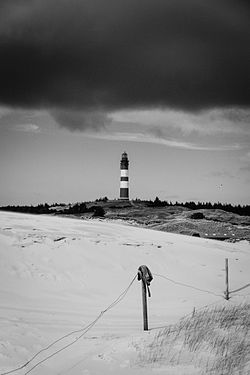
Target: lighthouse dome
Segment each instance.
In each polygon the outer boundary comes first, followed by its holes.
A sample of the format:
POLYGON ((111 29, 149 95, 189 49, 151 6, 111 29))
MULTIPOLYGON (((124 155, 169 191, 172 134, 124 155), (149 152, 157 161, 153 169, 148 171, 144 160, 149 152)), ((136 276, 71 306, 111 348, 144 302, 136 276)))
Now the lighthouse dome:
POLYGON ((124 151, 121 158, 120 167, 122 169, 128 169, 129 162, 127 153, 124 151))

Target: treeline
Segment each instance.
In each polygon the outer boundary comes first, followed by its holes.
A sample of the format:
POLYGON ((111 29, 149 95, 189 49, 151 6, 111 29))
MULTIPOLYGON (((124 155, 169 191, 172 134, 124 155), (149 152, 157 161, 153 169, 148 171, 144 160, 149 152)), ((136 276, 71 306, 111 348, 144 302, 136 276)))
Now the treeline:
POLYGON ((4 206, 0 207, 0 210, 24 213, 35 214, 59 214, 57 215, 63 214, 78 215, 86 213, 93 213, 92 216, 96 216, 103 217, 105 214, 103 207, 96 205, 91 206, 88 208, 85 202, 80 203, 66 205, 65 203, 57 203, 50 205, 46 203, 44 204, 39 204, 35 206, 31 205, 31 206, 26 205, 22 206, 18 205, 16 206, 12 205, 4 206))
POLYGON ((24 205, 16 205, 18 206, 12 205, 4 206, 0 207, 0 210, 18 212, 24 213, 39 214, 44 214, 53 213, 53 210, 50 210, 50 204, 49 206, 46 202, 45 204, 39 204, 35 206, 31 205, 32 206, 24 205))
POLYGON ((166 201, 161 201, 157 196, 154 201, 150 200, 144 202, 150 207, 160 207, 179 206, 194 210, 201 209, 218 209, 237 214, 243 216, 250 216, 250 205, 234 205, 226 203, 222 203, 218 202, 217 203, 205 202, 200 202, 196 203, 192 201, 183 203, 184 202, 179 202, 177 201, 174 203, 166 201))
MULTIPOLYGON (((86 213, 93 213, 93 216, 98 216, 102 217, 105 215, 105 211, 103 207, 109 198, 105 197, 96 200, 92 206, 90 202, 88 202, 88 206, 85 202, 73 204, 58 203, 54 203, 50 205, 46 203, 34 206, 22 205, 24 206, 16 205, 12 205, 4 206, 0 207, 0 210, 17 212, 35 214, 57 214, 78 215, 86 213), (100 204, 102 201, 102 205, 95 204, 99 202, 100 204)), ((238 214, 242 216, 250 216, 250 205, 234 205, 226 203, 224 204, 219 202, 215 203, 207 202, 200 202, 196 203, 192 201, 183 203, 184 202, 171 202, 163 200, 163 201, 156 197, 155 200, 145 200, 135 199, 134 202, 140 202, 144 204, 149 207, 165 207, 178 206, 185 207, 192 210, 205 209, 218 209, 233 213, 238 214)))

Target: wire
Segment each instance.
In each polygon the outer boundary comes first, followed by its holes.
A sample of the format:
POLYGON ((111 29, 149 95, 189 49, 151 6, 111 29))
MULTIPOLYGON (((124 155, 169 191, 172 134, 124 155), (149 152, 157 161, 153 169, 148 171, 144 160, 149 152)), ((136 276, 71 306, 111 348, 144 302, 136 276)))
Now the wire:
MULTIPOLYGON (((93 321, 86 326, 80 329, 72 331, 49 344, 48 346, 42 349, 35 354, 27 362, 20 366, 14 369, 0 374, 1 375, 7 375, 13 373, 22 369, 26 367, 36 358, 42 353, 49 349, 57 343, 74 334, 82 332, 79 336, 69 343, 43 359, 38 362, 25 373, 25 375, 29 374, 30 372, 41 364, 74 344, 84 336, 98 321, 105 313, 117 305, 125 297, 136 278, 138 274, 136 274, 131 281, 128 286, 108 307, 102 311, 100 313, 93 321)), ((187 287, 196 290, 214 295, 222 298, 222 295, 217 294, 211 291, 210 291, 195 287, 191 285, 176 281, 170 278, 160 274, 152 274, 155 276, 163 278, 177 285, 187 287)), ((216 303, 215 301, 214 303, 207 305, 197 309, 196 312, 216 303)), ((233 293, 250 286, 248 283, 246 286, 229 293, 233 293)), ((181 318, 184 318, 192 314, 192 313, 185 315, 181 318)))
POLYGON ((22 369, 26 367, 36 358, 43 352, 47 350, 57 343, 70 336, 76 333, 82 332, 83 330, 83 333, 71 342, 55 352, 45 358, 37 363, 30 369, 25 373, 25 375, 29 373, 39 365, 72 345, 76 342, 88 332, 97 322, 105 313, 114 307, 120 302, 122 301, 128 292, 130 288, 135 280, 137 276, 137 274, 136 274, 128 286, 113 302, 96 317, 96 319, 86 326, 78 330, 73 331, 61 337, 54 341, 46 347, 37 352, 32 358, 22 365, 16 368, 6 372, 0 374, 1 375, 7 375, 13 373, 22 369))
MULTIPOLYGON (((214 302, 207 304, 196 309, 195 308, 195 313, 199 312, 205 309, 207 309, 207 308, 217 304, 222 301, 220 300, 222 299, 218 300, 217 300, 214 302)), ((193 315, 193 312, 189 313, 188 313, 181 317, 181 319, 184 319, 188 317, 193 315)))
POLYGON ((250 283, 248 284, 246 284, 246 285, 235 290, 228 292, 230 293, 234 293, 242 290, 246 288, 250 287, 250 283))
POLYGON ((163 275, 159 274, 154 274, 152 275, 157 276, 165 279, 175 284, 190 288, 196 290, 203 292, 204 292, 220 297, 222 297, 222 295, 217 294, 211 291, 206 290, 202 289, 192 286, 191 285, 176 281, 163 275))
MULTIPOLYGON (((179 330, 181 329, 177 328, 171 330, 171 327, 176 326, 176 324, 178 324, 183 320, 189 317, 193 316, 193 312, 183 315, 180 319, 179 322, 165 326, 160 327, 155 329, 160 329, 160 330, 169 328, 168 333, 173 333, 181 331, 179 330)), ((200 307, 196 309, 195 308, 195 313, 200 312, 203 310, 207 309, 207 308, 217 304, 222 301, 220 300, 222 299, 215 301, 209 304, 200 307)), ((151 329, 152 330, 156 328, 151 329)))
POLYGON ((49 359, 53 357, 64 350, 71 346, 75 343, 87 333, 97 322, 101 317, 102 317, 103 313, 102 311, 95 320, 85 329, 83 333, 70 343, 59 349, 38 362, 25 373, 25 375, 26 375, 29 373, 41 364, 49 359))
POLYGON ((78 330, 73 331, 61 337, 50 344, 46 347, 42 349, 38 352, 30 359, 24 364, 19 367, 4 373, 1 373, 0 375, 5 375, 10 374, 16 371, 20 370, 24 368, 38 356, 38 355, 47 350, 57 343, 66 338, 76 333, 78 333, 88 328, 89 324, 88 326, 82 328, 78 330))
MULTIPOLYGON (((222 295, 217 294, 211 291, 206 290, 202 289, 192 286, 191 285, 176 281, 163 275, 159 274, 152 274, 155 276, 161 277, 175 284, 187 287, 200 291, 204 292, 217 296, 222 297, 222 295)), ((250 283, 249 283, 244 286, 232 291, 229 291, 229 294, 235 293, 242 290, 247 288, 250 287, 250 283)))

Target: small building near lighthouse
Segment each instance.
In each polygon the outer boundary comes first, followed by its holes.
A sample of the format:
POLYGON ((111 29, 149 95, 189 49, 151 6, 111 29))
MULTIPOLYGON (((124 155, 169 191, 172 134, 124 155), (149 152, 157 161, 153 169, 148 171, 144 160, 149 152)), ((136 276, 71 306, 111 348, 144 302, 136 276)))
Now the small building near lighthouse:
POLYGON ((120 199, 123 200, 129 200, 129 176, 128 171, 129 163, 128 156, 126 152, 123 152, 120 163, 120 199))

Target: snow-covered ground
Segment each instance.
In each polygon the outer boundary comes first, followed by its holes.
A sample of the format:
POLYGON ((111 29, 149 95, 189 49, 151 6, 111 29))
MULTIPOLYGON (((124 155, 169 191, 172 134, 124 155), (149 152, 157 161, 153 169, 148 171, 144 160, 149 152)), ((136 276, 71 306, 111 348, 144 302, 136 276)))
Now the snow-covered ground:
POLYGON ((112 222, 92 220, 87 221, 49 216, 39 216, 1 212, 0 217, 0 374, 22 366, 38 352, 59 338, 71 332, 80 330, 96 319, 128 286, 135 276, 140 265, 146 264, 155 276, 151 284, 152 297, 148 299, 149 317, 149 332, 142 332, 142 323, 141 285, 136 278, 123 299, 110 310, 102 314, 96 324, 87 331, 76 332, 43 351, 26 366, 13 373, 26 374, 36 364, 75 340, 74 344, 34 368, 30 373, 37 374, 85 374, 151 374, 152 370, 141 367, 138 361, 138 349, 150 335, 154 335, 158 328, 177 322, 180 317, 206 305, 215 304, 228 304, 250 301, 250 288, 243 288, 250 283, 250 246, 248 242, 228 243, 155 231, 112 222), (229 258, 229 275, 230 291, 242 289, 232 294, 229 303, 222 298, 225 288, 225 258, 229 258))

